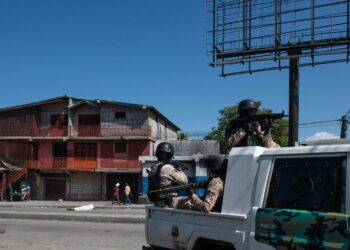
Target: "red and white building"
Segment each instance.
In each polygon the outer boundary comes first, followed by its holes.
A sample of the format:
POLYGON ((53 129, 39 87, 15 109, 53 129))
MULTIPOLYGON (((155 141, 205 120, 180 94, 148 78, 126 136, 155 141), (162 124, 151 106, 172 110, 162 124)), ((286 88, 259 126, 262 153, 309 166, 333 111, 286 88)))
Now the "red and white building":
POLYGON ((155 140, 176 140, 179 128, 156 109, 151 106, 100 100, 87 100, 65 96, 63 96, 37 102, 0 109, 0 159, 3 163, 17 166, 21 169, 10 171, 0 167, 0 191, 5 191, 11 183, 23 179, 28 180, 31 188, 31 199, 47 200, 54 199, 77 200, 103 200, 111 198, 114 185, 119 182, 122 188, 126 181, 130 184, 135 198, 141 192, 142 170, 138 157, 152 155, 155 140))

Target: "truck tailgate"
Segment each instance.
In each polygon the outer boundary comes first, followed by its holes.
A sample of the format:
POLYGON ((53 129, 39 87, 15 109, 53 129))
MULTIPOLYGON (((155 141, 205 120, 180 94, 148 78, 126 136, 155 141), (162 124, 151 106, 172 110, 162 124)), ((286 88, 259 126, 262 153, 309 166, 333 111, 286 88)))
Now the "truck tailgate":
POLYGON ((152 206, 146 208, 147 213, 146 222, 146 237, 148 244, 173 249, 178 249, 192 247, 195 243, 196 239, 201 238, 231 242, 235 244, 242 244, 245 236, 243 230, 246 219, 245 216, 214 213, 206 214, 201 212, 168 208, 150 207, 152 206))

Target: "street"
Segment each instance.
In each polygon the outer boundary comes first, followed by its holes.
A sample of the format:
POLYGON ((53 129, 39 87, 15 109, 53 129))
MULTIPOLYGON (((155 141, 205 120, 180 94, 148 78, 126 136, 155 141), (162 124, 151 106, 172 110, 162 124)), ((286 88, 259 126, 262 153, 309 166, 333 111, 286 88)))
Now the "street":
POLYGON ((0 249, 16 249, 37 250, 46 249, 55 250, 70 249, 78 250, 113 249, 117 250, 122 249, 140 249, 145 245, 144 224, 99 223, 66 221, 27 220, 11 219, 0 219, 0 249))
POLYGON ((69 211, 68 212, 66 208, 58 207, 1 207, 0 205, 0 212, 5 211, 9 211, 21 213, 22 212, 42 213, 46 213, 48 212, 52 213, 71 214, 94 214, 115 215, 135 215, 144 216, 145 214, 145 209, 143 208, 137 209, 133 209, 128 207, 124 207, 118 208, 120 207, 106 208, 96 208, 92 210, 86 211, 69 211))

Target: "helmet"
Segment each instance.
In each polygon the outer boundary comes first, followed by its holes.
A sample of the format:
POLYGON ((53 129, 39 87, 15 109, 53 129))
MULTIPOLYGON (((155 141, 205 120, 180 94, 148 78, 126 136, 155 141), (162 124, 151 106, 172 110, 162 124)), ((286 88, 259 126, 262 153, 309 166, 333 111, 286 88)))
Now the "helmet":
POLYGON ((159 161, 165 160, 169 160, 173 157, 174 153, 174 149, 173 145, 167 142, 161 142, 157 147, 156 152, 155 154, 159 161))
POLYGON ((241 115, 248 115, 255 114, 257 110, 257 106, 256 102, 250 99, 245 99, 240 102, 238 106, 238 114, 241 115))

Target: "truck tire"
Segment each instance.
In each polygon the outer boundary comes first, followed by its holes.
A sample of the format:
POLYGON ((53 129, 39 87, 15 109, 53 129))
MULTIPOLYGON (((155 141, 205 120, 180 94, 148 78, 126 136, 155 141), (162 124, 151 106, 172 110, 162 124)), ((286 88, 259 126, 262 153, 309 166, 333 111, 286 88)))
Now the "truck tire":
POLYGON ((194 250, 203 250, 201 249, 210 250, 235 250, 235 247, 230 243, 226 242, 218 241, 207 239, 198 239, 193 249, 194 250))

